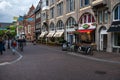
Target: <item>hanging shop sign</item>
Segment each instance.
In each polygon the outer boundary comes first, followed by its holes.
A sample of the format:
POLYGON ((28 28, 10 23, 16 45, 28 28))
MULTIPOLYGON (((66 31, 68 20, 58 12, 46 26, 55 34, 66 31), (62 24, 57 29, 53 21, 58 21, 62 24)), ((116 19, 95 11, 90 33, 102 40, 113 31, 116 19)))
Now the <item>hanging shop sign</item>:
POLYGON ((81 27, 80 25, 79 30, 91 29, 95 29, 96 27, 96 25, 92 23, 84 23, 86 24, 81 24, 81 27))
POLYGON ((91 25, 85 24, 82 26, 84 29, 88 29, 90 26, 91 25))

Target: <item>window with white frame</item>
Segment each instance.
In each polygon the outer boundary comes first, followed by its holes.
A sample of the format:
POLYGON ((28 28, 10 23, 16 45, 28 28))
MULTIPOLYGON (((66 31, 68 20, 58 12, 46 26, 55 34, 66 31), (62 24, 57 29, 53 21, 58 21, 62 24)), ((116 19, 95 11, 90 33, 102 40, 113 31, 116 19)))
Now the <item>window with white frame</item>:
POLYGON ((45 25, 43 25, 42 28, 42 32, 48 31, 47 30, 47 29, 45 25))
POLYGON ((48 16, 46 12, 42 12, 44 13, 41 13, 41 21, 47 20, 48 18, 48 16))
POLYGON ((54 8, 53 6, 50 10, 50 18, 54 18, 54 8))
POLYGON ((25 34, 27 34, 27 28, 25 26, 25 34))
POLYGON ((83 7, 83 2, 84 1, 80 0, 80 7, 83 7))
POLYGON ((55 29, 54 23, 51 23, 49 29, 49 31, 54 31, 55 29))
POLYGON ((90 23, 96 22, 95 21, 95 20, 93 16, 94 15, 89 14, 89 13, 85 14, 81 17, 80 23, 81 21, 81 24, 90 23))
POLYGON ((58 4, 57 5, 57 15, 60 16, 63 14, 63 2, 62 2, 58 4))
POLYGON ((89 0, 84 0, 85 2, 84 3, 85 5, 89 5, 89 0))
POLYGON ((40 13, 37 13, 36 15, 36 19, 40 18, 40 13))
POLYGON ((47 4, 49 3, 48 0, 42 0, 42 8, 49 5, 47 4))
POLYGON ((104 22, 107 23, 108 21, 108 12, 106 11, 104 11, 104 16, 103 14, 104 18, 104 22))
POLYGON ((62 20, 59 20, 56 27, 57 27, 57 30, 60 30, 64 29, 64 25, 62 20))
POLYGON ((103 11, 99 11, 98 14, 98 22, 101 23, 103 22, 103 11))
POLYGON ((53 4, 55 0, 50 0, 50 5, 52 5, 53 4))
POLYGON ((113 21, 119 21, 120 19, 120 4, 116 7, 115 8, 113 11, 113 21))
POLYGON ((74 18, 70 17, 67 21, 67 25, 66 23, 67 28, 74 28, 74 26, 72 25, 76 24, 76 22, 74 18))
POLYGON ((31 25, 28 25, 28 33, 31 33, 31 25))
POLYGON ((67 13, 71 12, 75 10, 75 0, 66 0, 66 9, 67 13))
POLYGON ((80 7, 86 6, 90 4, 90 0, 80 0, 80 7))

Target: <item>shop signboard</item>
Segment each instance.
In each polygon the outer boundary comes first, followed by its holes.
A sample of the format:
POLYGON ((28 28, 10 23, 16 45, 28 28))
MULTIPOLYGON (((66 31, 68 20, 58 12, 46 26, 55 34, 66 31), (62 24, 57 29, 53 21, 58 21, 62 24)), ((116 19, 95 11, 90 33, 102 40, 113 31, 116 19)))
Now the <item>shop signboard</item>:
POLYGON ((91 29, 95 29, 96 28, 96 24, 92 23, 84 23, 86 24, 81 24, 79 28, 79 30, 91 29))

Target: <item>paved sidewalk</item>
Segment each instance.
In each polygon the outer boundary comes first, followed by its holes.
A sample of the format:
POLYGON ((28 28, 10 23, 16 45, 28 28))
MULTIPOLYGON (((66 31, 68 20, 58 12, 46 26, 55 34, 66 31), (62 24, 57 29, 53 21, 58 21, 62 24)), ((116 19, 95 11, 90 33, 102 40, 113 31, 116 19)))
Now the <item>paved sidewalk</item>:
POLYGON ((3 52, 3 55, 0 55, 0 64, 6 62, 10 62, 18 58, 18 55, 16 53, 14 56, 11 50, 12 49, 5 49, 7 50, 3 52))
MULTIPOLYGON (((93 55, 84 55, 86 56, 100 59, 108 60, 112 61, 116 61, 120 62, 120 53, 115 53, 105 52, 95 51, 93 55)), ((74 53, 79 55, 83 55, 85 54, 78 53, 74 53)))
MULTIPOLYGON (((94 54, 92 55, 85 55, 81 53, 77 53, 73 52, 74 54, 87 56, 90 57, 101 59, 113 61, 117 61, 120 62, 120 53, 116 53, 104 52, 98 51, 94 51, 94 54)), ((47 46, 49 47, 53 48, 52 47, 57 50, 61 50, 62 52, 62 48, 59 46, 47 46)), ((70 51, 65 51, 68 52, 70 51)), ((44 46, 46 46, 45 44, 44 46)), ((43 46, 43 45, 42 44, 42 46, 43 46)))
POLYGON ((94 53, 93 57, 104 59, 112 60, 116 61, 120 61, 120 53, 116 53, 104 52, 97 52, 99 51, 95 52, 94 53))

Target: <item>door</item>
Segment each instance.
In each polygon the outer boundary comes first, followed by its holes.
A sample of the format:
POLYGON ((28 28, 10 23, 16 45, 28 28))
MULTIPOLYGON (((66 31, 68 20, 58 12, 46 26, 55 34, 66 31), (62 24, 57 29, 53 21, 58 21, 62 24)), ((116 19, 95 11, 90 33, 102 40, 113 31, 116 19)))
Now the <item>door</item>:
POLYGON ((106 51, 107 47, 107 34, 104 34, 103 37, 103 51, 106 51))
POLYGON ((107 33, 108 35, 106 28, 107 27, 103 27, 102 29, 101 27, 100 34, 100 50, 102 51, 106 51, 107 47, 107 33))
POLYGON ((107 47, 107 34, 101 34, 100 37, 100 50, 102 51, 106 51, 107 47))
POLYGON ((100 37, 100 50, 103 51, 103 34, 101 34, 100 37))
POLYGON ((68 39, 68 43, 69 41, 71 45, 73 42, 73 35, 71 34, 69 34, 68 39))

